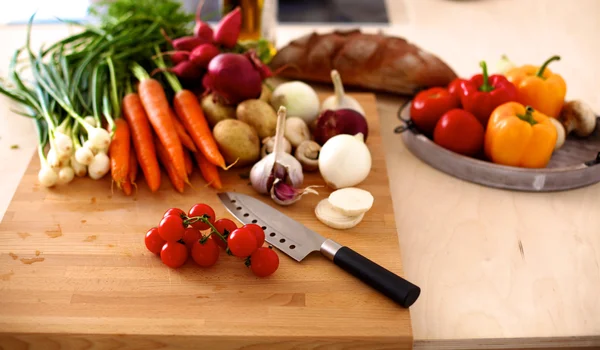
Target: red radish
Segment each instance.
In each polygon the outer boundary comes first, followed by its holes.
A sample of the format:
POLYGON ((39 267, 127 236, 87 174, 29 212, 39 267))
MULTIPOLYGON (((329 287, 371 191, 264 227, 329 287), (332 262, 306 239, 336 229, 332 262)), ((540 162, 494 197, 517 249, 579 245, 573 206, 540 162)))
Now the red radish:
POLYGON ((208 71, 203 80, 203 84, 206 89, 211 91, 216 95, 224 99, 227 104, 235 104, 248 99, 257 99, 260 95, 262 91, 262 80, 260 68, 256 67, 250 59, 246 55, 230 53, 221 53, 212 59, 208 65, 208 71))
POLYGON ((215 29, 213 38, 215 42, 224 46, 227 48, 233 48, 236 44, 240 34, 241 29, 242 17, 241 9, 239 6, 222 18, 215 29))
POLYGON ((198 5, 197 10, 194 31, 194 36, 204 39, 207 42, 211 42, 213 38, 213 31, 210 25, 200 19, 200 13, 205 1, 201 0, 198 5))
POLYGON ((175 66, 169 70, 180 78, 189 79, 197 79, 201 77, 203 73, 203 70, 191 61, 187 60, 179 63, 175 66))
POLYGON ((173 64, 176 65, 182 62, 187 61, 189 57, 189 53, 182 51, 174 51, 176 52, 172 53, 170 57, 173 64))
POLYGON ((206 43, 208 44, 203 44, 195 48, 191 53, 189 58, 191 62, 198 66, 203 68, 207 68, 210 61, 220 53, 219 49, 215 45, 206 43))
POLYGON ((322 145, 334 136, 341 134, 355 135, 361 132, 364 136, 364 140, 366 141, 368 134, 368 125, 364 116, 356 111, 351 109, 341 109, 339 110, 326 110, 321 113, 317 120, 317 124, 314 133, 314 137, 316 142, 322 145))
POLYGON ((196 47, 207 42, 208 41, 203 38, 192 36, 185 36, 173 40, 172 43, 173 47, 177 50, 186 51, 190 51, 194 49, 196 47))

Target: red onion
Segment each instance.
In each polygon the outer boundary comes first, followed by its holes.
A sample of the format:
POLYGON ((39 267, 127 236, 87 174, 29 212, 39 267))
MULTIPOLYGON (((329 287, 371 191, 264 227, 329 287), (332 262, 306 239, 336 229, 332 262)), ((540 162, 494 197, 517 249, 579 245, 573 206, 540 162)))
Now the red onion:
POLYGON ((246 55, 229 53, 222 53, 213 58, 208 65, 208 71, 203 80, 204 87, 223 99, 229 104, 236 104, 248 99, 258 99, 262 91, 262 79, 261 69, 254 64, 246 55))
POLYGON ((325 144, 330 138, 339 134, 344 134, 355 135, 359 133, 363 133, 365 142, 368 135, 368 125, 364 116, 355 110, 349 109, 341 109, 337 110, 324 110, 318 118, 314 134, 315 141, 321 145, 325 144))

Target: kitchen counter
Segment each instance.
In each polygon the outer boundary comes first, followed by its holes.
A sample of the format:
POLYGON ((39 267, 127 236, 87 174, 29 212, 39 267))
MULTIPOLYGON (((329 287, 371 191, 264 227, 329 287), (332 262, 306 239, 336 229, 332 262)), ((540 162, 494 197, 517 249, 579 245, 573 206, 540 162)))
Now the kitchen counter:
MULTIPOLYGON (((458 180, 429 167, 411 154, 393 130, 398 124, 395 113, 404 100, 398 96, 378 95, 378 104, 404 269, 408 279, 419 285, 424 292, 411 310, 415 348, 448 349, 600 346, 600 184, 568 192, 537 194, 496 190, 458 180)), ((588 102, 596 112, 600 112, 599 76, 600 66, 596 63, 600 53, 595 37, 600 31, 600 2, 593 0, 564 1, 558 0, 484 0, 462 1, 438 0, 388 0, 391 24, 387 26, 364 25, 364 31, 382 30, 389 34, 399 35, 440 56, 463 77, 478 73, 478 62, 483 59, 493 65, 503 53, 516 62, 539 64, 551 55, 560 54, 563 60, 553 63, 552 69, 564 76, 568 86, 567 98, 578 98, 588 102)), ((11 112, 11 103, 0 96, 0 160, 4 170, 0 174, 0 216, 4 213, 35 148, 35 133, 30 121, 11 112)), ((23 44, 25 36, 24 26, 0 26, 0 76, 5 76, 8 61, 14 49, 23 44)), ((54 40, 68 34, 69 27, 46 25, 35 27, 33 44, 54 40)), ((278 28, 278 46, 311 30, 327 31, 333 26, 287 26, 278 28)))

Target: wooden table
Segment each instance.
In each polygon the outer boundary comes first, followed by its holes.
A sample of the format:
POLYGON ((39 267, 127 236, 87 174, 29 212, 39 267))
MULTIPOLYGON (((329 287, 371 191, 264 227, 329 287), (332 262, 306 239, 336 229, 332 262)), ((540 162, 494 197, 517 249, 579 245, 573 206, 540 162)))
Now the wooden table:
MULTIPOLYGON (((600 346, 600 297, 599 184, 571 192, 549 194, 526 194, 490 189, 457 180, 430 168, 412 156, 392 129, 397 126, 396 111, 404 99, 378 94, 378 105, 404 270, 409 279, 423 287, 422 298, 410 309, 416 348, 445 349, 491 348, 600 346)), ((500 55, 506 54, 518 63, 538 63, 555 53, 563 58, 553 68, 564 76, 568 85, 567 98, 582 98, 600 114, 600 97, 597 80, 600 75, 600 49, 594 36, 600 32, 600 2, 593 0, 570 2, 559 0, 489 0, 467 1, 433 0, 388 0, 391 22, 387 27, 364 26, 365 31, 382 30, 386 33, 403 36, 442 57, 463 77, 477 72, 478 61, 485 59, 493 66, 500 55)), ((0 174, 0 193, 6 200, 0 202, 0 213, 4 212, 10 198, 26 168, 35 143, 34 132, 28 121, 13 114, 4 106, 0 111, 0 160, 7 169, 0 174), (19 144, 21 149, 11 150, 10 144, 19 144)), ((24 28, 1 28, 0 75, 4 74, 11 51, 23 42, 24 28)), ((331 25, 282 27, 278 29, 279 45, 316 28, 323 31, 330 30, 331 25)), ((48 28, 34 38, 38 43, 45 38, 58 38, 68 31, 64 28, 48 28)))

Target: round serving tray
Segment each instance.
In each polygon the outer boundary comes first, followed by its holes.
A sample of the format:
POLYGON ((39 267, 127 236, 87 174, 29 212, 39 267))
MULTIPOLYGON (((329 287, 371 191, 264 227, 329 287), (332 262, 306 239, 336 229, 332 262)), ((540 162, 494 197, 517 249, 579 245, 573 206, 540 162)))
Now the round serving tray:
POLYGON ((410 120, 410 101, 399 109, 398 116, 405 125, 398 127, 395 132, 401 133, 402 140, 408 149, 417 157, 431 166, 452 176, 468 181, 491 187, 505 189, 524 191, 541 192, 559 191, 579 188, 600 182, 600 119, 593 134, 585 139, 569 136, 562 147, 554 153, 548 166, 542 169, 531 169, 499 165, 486 161, 464 156, 448 150, 438 145, 414 128, 410 120))

